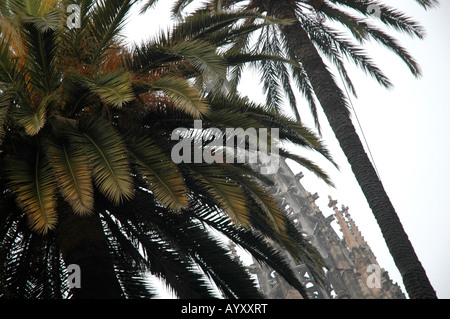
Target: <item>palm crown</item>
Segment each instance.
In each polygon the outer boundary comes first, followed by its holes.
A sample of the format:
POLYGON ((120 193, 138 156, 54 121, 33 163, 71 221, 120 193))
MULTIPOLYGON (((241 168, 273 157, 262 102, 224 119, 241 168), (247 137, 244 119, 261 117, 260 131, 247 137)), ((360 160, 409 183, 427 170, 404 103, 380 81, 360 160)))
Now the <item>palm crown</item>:
MULTIPOLYGON (((296 18, 307 33, 310 40, 323 56, 327 58, 336 69, 349 91, 356 96, 356 91, 346 68, 346 59, 352 62, 384 87, 391 88, 393 84, 362 47, 372 39, 395 54, 406 64, 414 76, 421 76, 420 66, 401 44, 381 26, 386 26, 421 39, 426 35, 423 27, 411 18, 399 11, 376 1, 364 0, 336 0, 332 1, 316 0, 306 0, 304 1, 288 1, 296 14, 296 18)), ((266 94, 266 105, 278 109, 283 107, 284 97, 286 97, 294 115, 300 120, 295 89, 299 90, 309 105, 317 127, 320 132, 320 124, 318 120, 316 94, 307 73, 295 51, 285 38, 284 34, 279 29, 280 25, 288 24, 293 20, 277 20, 278 23, 270 24, 252 31, 251 26, 257 22, 259 17, 250 17, 244 20, 247 33, 232 43, 231 48, 226 48, 231 52, 256 52, 261 55, 284 57, 286 59, 268 59, 255 61, 262 74, 263 87, 266 94), (296 84, 294 89, 292 80, 296 84)), ((223 0, 218 1, 210 0, 196 11, 193 15, 212 15, 231 14, 239 12, 257 12, 267 18, 273 14, 273 7, 276 1, 261 0, 257 1, 223 0)), ((174 2, 172 12, 175 17, 182 17, 183 10, 195 0, 179 0, 174 2)), ((232 89, 236 90, 244 65, 238 65, 232 69, 230 82, 232 89)), ((438 0, 415 0, 426 9, 437 6, 438 0)), ((147 1, 141 10, 145 12, 159 1, 147 1)), ((219 38, 218 45, 226 44, 219 38)))
MULTIPOLYGON (((2 268, 0 282, 4 296, 64 296, 64 263, 88 259, 82 253, 91 254, 97 263, 96 276, 101 277, 101 267, 112 269, 122 296, 150 296, 141 272, 149 270, 161 277, 182 297, 212 296, 209 286, 196 268, 210 277, 227 297, 247 297, 259 295, 245 271, 206 229, 205 225, 216 229, 253 254, 255 258, 279 270, 290 283, 302 291, 302 287, 278 253, 262 239, 270 238, 321 273, 320 261, 314 258, 314 251, 295 230, 262 185, 271 182, 246 165, 220 164, 173 164, 169 155, 173 143, 169 134, 178 127, 192 128, 194 119, 202 119, 206 127, 224 128, 237 123, 242 127, 280 127, 280 139, 314 150, 332 160, 318 138, 306 128, 269 107, 255 105, 237 96, 225 96, 217 92, 207 94, 189 79, 201 81, 207 76, 222 79, 229 65, 254 60, 258 57, 226 56, 219 54, 211 42, 189 36, 193 26, 199 27, 205 35, 213 36, 215 28, 211 21, 183 22, 173 32, 129 51, 117 39, 126 15, 135 1, 81 1, 80 28, 67 29, 61 16, 67 17, 63 9, 74 1, 17 1, 5 1, 0 8, 2 17, 0 51, 1 182, 2 268), (24 266, 36 265, 30 274, 24 266), (27 231, 25 219, 35 232, 27 231)), ((282 150, 282 155, 296 160, 329 182, 325 173, 305 158, 282 150)), ((221 25, 234 22, 229 19, 221 25)))

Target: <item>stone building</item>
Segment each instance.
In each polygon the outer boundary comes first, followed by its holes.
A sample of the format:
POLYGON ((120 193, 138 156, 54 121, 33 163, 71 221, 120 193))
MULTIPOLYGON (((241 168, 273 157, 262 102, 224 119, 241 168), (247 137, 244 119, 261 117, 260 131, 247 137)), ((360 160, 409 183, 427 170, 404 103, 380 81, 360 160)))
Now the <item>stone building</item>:
MULTIPOLYGON (((311 273, 305 265, 295 263, 290 257, 286 256, 299 278, 306 288, 310 298, 325 299, 404 299, 405 297, 400 287, 390 279, 388 273, 380 267, 375 256, 350 215, 348 207, 343 206, 339 209, 336 201, 329 197, 329 209, 334 212, 326 218, 315 203, 319 195, 307 192, 301 184, 302 173, 295 175, 285 161, 281 161, 279 171, 271 176, 275 182, 270 191, 275 197, 280 206, 284 210, 306 237, 321 254, 327 266, 325 282, 320 286, 312 277, 311 273), (335 219, 343 235, 338 236, 331 223, 335 219)), ((265 296, 271 299, 280 299, 301 298, 300 294, 272 270, 255 263, 249 267, 250 271, 257 276, 261 291, 265 296)))

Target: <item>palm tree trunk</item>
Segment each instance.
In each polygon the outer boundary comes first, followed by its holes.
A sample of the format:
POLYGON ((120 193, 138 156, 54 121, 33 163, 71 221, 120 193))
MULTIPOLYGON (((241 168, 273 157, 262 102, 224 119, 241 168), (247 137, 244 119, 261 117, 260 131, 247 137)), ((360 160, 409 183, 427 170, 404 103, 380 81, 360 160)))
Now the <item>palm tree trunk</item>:
POLYGON ((405 287, 410 298, 438 298, 406 234, 394 208, 379 179, 373 166, 368 157, 352 123, 349 112, 346 105, 344 96, 315 47, 310 40, 307 33, 297 19, 290 1, 284 0, 278 1, 268 1, 268 12, 277 18, 294 20, 293 24, 281 26, 282 31, 289 45, 306 71, 312 86, 333 131, 344 153, 376 219, 394 261, 402 276, 405 287))
POLYGON ((73 264, 80 266, 81 287, 72 289, 72 299, 116 299, 123 298, 121 289, 114 271, 114 267, 104 232, 98 215, 96 214, 81 217, 73 213, 70 207, 64 200, 60 199, 58 202, 59 207, 58 224, 56 230, 56 236, 58 244, 63 256, 66 266, 73 264))

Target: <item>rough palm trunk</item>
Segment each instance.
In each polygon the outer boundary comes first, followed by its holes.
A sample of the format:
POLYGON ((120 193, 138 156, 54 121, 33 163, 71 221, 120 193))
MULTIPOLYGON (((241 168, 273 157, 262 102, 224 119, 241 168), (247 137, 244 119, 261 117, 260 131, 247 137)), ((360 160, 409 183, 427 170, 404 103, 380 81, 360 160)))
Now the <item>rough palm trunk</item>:
POLYGON ((436 298, 436 294, 407 236, 392 204, 377 176, 376 172, 366 153, 353 125, 341 90, 336 83, 332 75, 327 68, 318 52, 310 40, 306 32, 296 18, 292 2, 287 0, 267 1, 267 9, 270 14, 278 18, 294 20, 293 24, 281 26, 281 30, 285 36, 289 45, 303 66, 310 80, 312 86, 334 133, 370 206, 377 221, 393 259, 402 276, 405 287, 410 298, 436 298))
POLYGON ((72 288, 72 299, 116 299, 123 298, 121 289, 118 283, 105 235, 102 228, 101 222, 97 214, 82 217, 77 215, 72 212, 70 206, 62 200, 58 200, 60 207, 56 235, 66 266, 73 264, 78 265, 80 269, 81 288, 72 288))

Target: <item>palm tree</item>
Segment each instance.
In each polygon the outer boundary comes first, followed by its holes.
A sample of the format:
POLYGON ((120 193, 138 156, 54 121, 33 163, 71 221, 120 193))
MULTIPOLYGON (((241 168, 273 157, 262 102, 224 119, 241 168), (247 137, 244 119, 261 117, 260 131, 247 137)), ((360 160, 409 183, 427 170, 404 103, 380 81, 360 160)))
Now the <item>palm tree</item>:
MULTIPOLYGON (((373 22, 379 23, 418 38, 423 38, 424 32, 419 24, 397 10, 376 1, 364 0, 306 0, 302 1, 282 0, 261 0, 247 1, 220 0, 207 2, 198 14, 205 14, 208 10, 219 16, 231 11, 243 3, 244 10, 281 19, 288 22, 277 26, 271 25, 262 30, 254 49, 266 54, 282 55, 299 62, 300 66, 286 67, 282 61, 264 60, 260 63, 268 104, 279 109, 284 89, 293 111, 300 120, 291 83, 291 74, 299 89, 308 101, 318 129, 320 128, 317 118, 316 98, 322 108, 377 221, 392 256, 402 276, 406 290, 411 298, 436 298, 436 294, 406 234, 394 208, 352 124, 348 102, 333 73, 325 62, 323 56, 328 57, 349 90, 355 94, 354 88, 345 68, 344 58, 348 58, 387 89, 393 85, 361 47, 370 40, 374 40, 395 53, 408 67, 414 76, 419 77, 421 72, 417 63, 396 40, 373 22), (332 25, 327 22, 338 22, 350 35, 332 25), (360 45, 353 43, 352 38, 356 40, 360 45)), ((233 49, 239 52, 249 48, 250 36, 236 41, 233 49)), ((182 11, 193 0, 182 0, 175 3, 173 10, 174 15, 180 15, 182 11)), ((439 5, 438 0, 415 0, 426 9, 439 5)), ((242 69, 236 68, 233 73, 235 88, 242 69)), ((256 19, 249 18, 244 22, 250 27, 256 19)), ((147 1, 145 9, 149 8, 157 1, 147 1)))
MULTIPOLYGON (((317 151, 332 160, 315 134, 292 119, 266 107, 252 104, 237 96, 225 98, 219 94, 204 96, 191 80, 207 75, 222 78, 228 66, 225 59, 207 42, 185 38, 179 31, 188 28, 183 24, 174 32, 132 49, 123 46, 118 38, 127 13, 135 1, 109 0, 97 4, 93 1, 80 1, 80 27, 68 30, 59 17, 66 17, 65 8, 74 1, 32 1, 10 0, 1 4, 0 79, 0 117, 1 121, 0 186, 0 297, 43 298, 122 298, 151 297, 151 291, 146 284, 145 272, 150 272, 162 278, 181 297, 214 297, 208 277, 227 298, 247 298, 260 296, 245 270, 209 231, 214 228, 248 251, 259 261, 276 269, 307 298, 302 286, 279 254, 264 239, 272 239, 320 274, 322 265, 310 246, 290 223, 261 184, 271 182, 247 165, 230 163, 177 165, 171 161, 170 152, 174 145, 170 135, 178 126, 193 129, 194 119, 202 119, 205 127, 225 128, 237 123, 243 127, 265 128, 274 125, 280 129, 280 139, 317 151), (75 263, 81 268, 82 278, 81 289, 71 289, 65 281, 68 275, 66 266, 75 263)), ((296 160, 330 183, 326 175, 320 168, 301 156, 282 150, 282 155, 296 160)))

